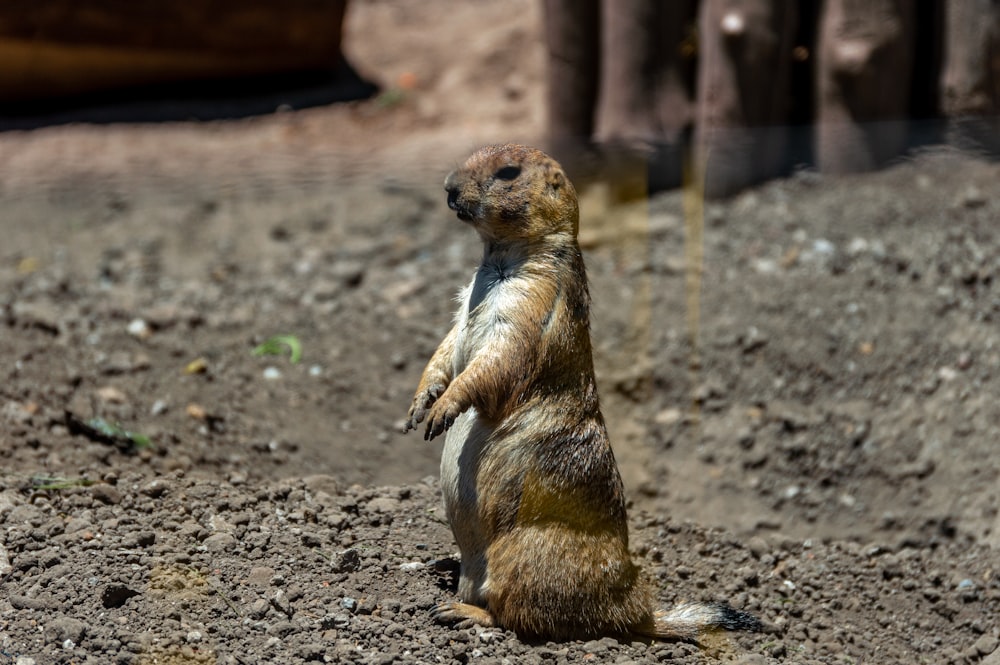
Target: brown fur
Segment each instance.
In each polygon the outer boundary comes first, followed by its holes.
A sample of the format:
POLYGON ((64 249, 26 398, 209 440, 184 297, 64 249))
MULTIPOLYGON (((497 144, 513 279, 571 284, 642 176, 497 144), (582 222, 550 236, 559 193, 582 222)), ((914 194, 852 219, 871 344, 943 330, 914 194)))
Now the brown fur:
POLYGON ((652 588, 629 557, 624 490, 599 407, 589 332, 589 294, 582 255, 576 240, 579 213, 576 192, 557 161, 537 150, 515 144, 481 148, 445 180, 449 206, 479 233, 485 243, 482 263, 463 296, 455 325, 427 364, 410 409, 406 429, 414 429, 426 419, 426 440, 448 431, 442 459, 442 486, 448 518, 463 555, 459 591, 462 603, 445 603, 436 609, 437 618, 505 626, 526 637, 566 639, 617 633, 693 640, 700 630, 724 623, 727 607, 684 605, 682 620, 654 614, 652 588))

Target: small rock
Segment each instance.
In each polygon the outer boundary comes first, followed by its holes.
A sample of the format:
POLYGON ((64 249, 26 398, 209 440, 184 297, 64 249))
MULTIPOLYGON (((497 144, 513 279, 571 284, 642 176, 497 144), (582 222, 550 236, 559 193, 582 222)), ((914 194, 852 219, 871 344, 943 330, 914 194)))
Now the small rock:
POLYGON ((270 586, 270 582, 275 573, 274 568, 259 566, 251 568, 250 572, 247 578, 247 583, 263 588, 270 586))
POLYGON ((5 547, 0 542, 0 578, 4 577, 8 573, 12 570, 12 566, 10 562, 9 555, 5 547))
POLYGON ((340 602, 340 607, 353 613, 358 607, 358 602, 355 598, 351 597, 343 597, 340 602))
POLYGON ((101 483, 91 486, 91 495, 97 500, 109 505, 116 505, 122 502, 122 496, 120 491, 116 488, 108 484, 101 483))
POLYGON ((290 599, 283 589, 277 589, 269 601, 273 607, 289 617, 292 617, 292 609, 290 599))
POLYGON ((998 649, 983 658, 980 665, 1000 665, 1000 649, 998 649))
POLYGON ((202 357, 200 357, 193 360, 186 365, 184 369, 184 373, 189 375, 204 374, 208 371, 208 363, 206 359, 202 357))
POLYGON ((265 599, 256 599, 251 605, 249 613, 252 618, 259 620, 265 617, 270 609, 271 605, 265 599))
POLYGON ((945 382, 949 382, 953 380, 958 377, 958 372, 954 368, 948 367, 941 367, 938 372, 938 376, 941 380, 945 382))
POLYGON ((202 421, 207 420, 208 414, 205 408, 195 403, 189 403, 185 410, 186 414, 193 419, 202 421))
POLYGON ((277 368, 272 366, 268 366, 263 370, 262 375, 264 379, 269 380, 277 380, 282 378, 282 372, 277 368))
POLYGON ((759 558, 770 551, 770 547, 765 539, 759 536, 755 536, 750 538, 747 544, 754 557, 759 558))
POLYGON ((17 323, 22 326, 36 328, 52 334, 58 334, 60 327, 60 308, 53 304, 31 303, 15 303, 12 308, 12 312, 17 323))
POLYGON ((409 571, 422 569, 427 565, 422 562, 416 561, 412 562, 401 563, 399 567, 401 570, 405 570, 409 571))
POLYGON ((127 333, 139 339, 147 339, 152 334, 152 330, 148 323, 143 318, 135 318, 127 325, 127 333))
POLYGON ((334 263, 330 268, 331 275, 336 279, 346 286, 353 287, 359 286, 365 276, 365 263, 360 261, 348 260, 341 260, 334 263))
POLYGON ((301 539, 304 546, 309 547, 320 547, 322 544, 322 538, 317 533, 311 532, 303 532, 301 535, 301 539))
POLYGON ((1000 640, 995 636, 988 634, 984 634, 973 645, 979 656, 986 656, 994 653, 1000 645, 1000 640))
POLYGON ((682 412, 676 408, 670 407, 658 412, 654 417, 654 422, 657 424, 667 426, 673 425, 680 421, 683 416, 682 412))
POLYGON ((141 531, 128 535, 123 541, 123 546, 131 548, 148 547, 152 546, 156 540, 156 534, 152 531, 141 531))
POLYGON ((96 390, 96 396, 102 401, 109 404, 123 404, 127 401, 127 397, 124 392, 113 386, 104 386, 96 390))
POLYGON ((157 416, 165 414, 169 409, 169 404, 165 400, 159 399, 154 402, 150 408, 150 415, 157 416))
POLYGON ((159 498, 170 491, 170 484, 166 481, 162 479, 155 479, 143 486, 140 490, 141 493, 152 498, 159 498))
POLYGON ((69 617, 57 617, 45 625, 44 632, 46 638, 49 643, 62 644, 67 640, 71 640, 75 643, 80 643, 87 631, 87 626, 83 621, 69 617))
POLYGON ((755 326, 750 326, 745 333, 741 336, 739 340, 741 351, 748 354, 758 350, 768 344, 768 336, 755 326))
POLYGON ((399 508, 399 500, 391 497, 377 497, 368 502, 366 507, 368 511, 383 514, 393 514, 397 512, 399 508))
POLYGON ((339 573, 352 572, 357 571, 361 566, 359 553, 355 548, 351 548, 338 553, 333 563, 334 570, 339 573))
POLYGON ((170 304, 163 304, 144 310, 141 320, 148 323, 149 326, 158 330, 170 327, 185 319, 191 322, 196 322, 198 318, 197 314, 190 310, 186 310, 176 305, 170 304))
POLYGON ((974 209, 984 205, 988 201, 979 188, 974 185, 970 185, 966 189, 960 196, 958 202, 960 206, 970 209, 974 209))
POLYGON ((197 630, 191 630, 186 634, 185 638, 186 642, 193 644, 200 643, 202 640, 203 636, 201 632, 197 630))
POLYGON ((311 642, 299 646, 297 650, 297 655, 303 660, 308 661, 323 662, 326 652, 326 645, 320 642, 311 642))
POLYGON ((784 402, 775 400, 768 405, 767 410, 770 419, 781 423, 789 431, 797 431, 821 424, 823 419, 813 408, 805 405, 789 402, 784 402))
POLYGON ((869 242, 865 239, 861 237, 855 237, 848 243, 847 250, 848 254, 854 256, 867 252, 869 248, 869 242))
POLYGON ((0 411, 0 415, 7 421, 13 424, 22 425, 28 424, 31 420, 33 414, 31 409, 20 403, 13 401, 8 401, 0 411))
POLYGON ((48 611, 57 609, 61 606, 59 602, 50 598, 32 598, 12 594, 8 597, 8 601, 14 609, 26 609, 38 611, 48 611))
POLYGON ((225 532, 214 534, 205 539, 204 544, 207 550, 214 553, 221 553, 230 551, 236 548, 238 541, 231 533, 225 532))
POLYGON ((64 527, 64 533, 68 534, 72 534, 91 530, 93 528, 91 523, 86 518, 80 517, 73 517, 67 521, 64 527))
POLYGON ((269 635, 280 637, 285 637, 298 631, 298 627, 293 623, 289 621, 280 621, 274 623, 267 627, 266 632, 269 635))

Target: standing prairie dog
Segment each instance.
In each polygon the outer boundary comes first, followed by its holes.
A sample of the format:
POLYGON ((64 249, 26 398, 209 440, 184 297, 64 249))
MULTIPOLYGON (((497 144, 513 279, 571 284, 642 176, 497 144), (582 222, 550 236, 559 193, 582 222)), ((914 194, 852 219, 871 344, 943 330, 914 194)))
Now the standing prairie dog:
POLYGON ((758 619, 721 604, 684 604, 666 613, 654 611, 653 588, 630 558, 624 490, 599 407, 589 332, 589 294, 583 259, 577 241, 579 211, 575 190, 557 161, 540 151, 517 144, 482 147, 445 180, 449 208, 479 233, 485 245, 482 263, 461 296, 455 324, 427 365, 409 410, 406 432, 426 421, 425 440, 447 432, 441 463, 441 481, 447 517, 461 551, 460 602, 439 604, 434 613, 439 620, 503 626, 526 638, 572 639, 606 635, 628 635, 696 641, 701 632, 712 628, 758 629, 758 619))

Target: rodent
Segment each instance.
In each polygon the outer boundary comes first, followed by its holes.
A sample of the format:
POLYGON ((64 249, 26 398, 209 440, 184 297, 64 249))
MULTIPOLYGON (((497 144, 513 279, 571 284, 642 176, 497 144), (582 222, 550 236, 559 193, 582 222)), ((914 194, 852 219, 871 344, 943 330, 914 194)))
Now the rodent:
POLYGON ((462 554, 457 602, 438 605, 433 612, 440 621, 503 626, 526 638, 564 640, 616 635, 696 641, 703 631, 714 628, 759 629, 758 619, 724 604, 686 603, 668 612, 655 611, 652 585, 630 558, 624 489, 599 406, 589 330, 590 299, 583 257, 577 241, 579 211, 576 191, 558 162, 538 149, 511 144, 482 147, 445 179, 449 208, 478 232, 484 243, 483 259, 470 284, 462 292, 455 323, 426 366, 410 408, 404 432, 426 421, 425 440, 447 432, 441 461, 441 483, 447 517, 462 554))

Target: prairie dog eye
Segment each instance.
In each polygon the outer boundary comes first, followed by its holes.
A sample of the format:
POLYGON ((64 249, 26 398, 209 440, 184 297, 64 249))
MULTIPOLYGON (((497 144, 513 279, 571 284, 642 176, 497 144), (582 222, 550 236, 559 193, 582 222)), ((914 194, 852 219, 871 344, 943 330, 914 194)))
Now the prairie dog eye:
POLYGON ((495 172, 494 177, 501 180, 511 181, 517 178, 521 172, 521 167, 517 165, 509 165, 500 168, 495 172))

